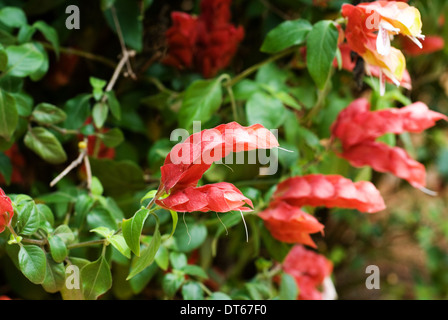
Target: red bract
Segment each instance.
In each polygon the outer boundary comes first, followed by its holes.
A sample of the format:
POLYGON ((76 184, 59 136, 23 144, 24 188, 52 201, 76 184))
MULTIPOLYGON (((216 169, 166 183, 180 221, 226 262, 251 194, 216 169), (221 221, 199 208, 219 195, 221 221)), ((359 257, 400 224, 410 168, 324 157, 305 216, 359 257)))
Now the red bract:
POLYGON ((267 209, 260 213, 259 212, 259 217, 263 219, 266 227, 270 232, 274 238, 280 241, 288 243, 298 243, 310 246, 316 248, 316 245, 309 235, 318 232, 323 232, 324 227, 316 218, 305 212, 284 202, 281 202, 277 205, 267 209))
POLYGON ((171 17, 173 22, 173 26, 167 30, 166 35, 169 48, 169 53, 165 58, 163 62, 168 65, 174 66, 179 69, 192 67, 195 50, 197 35, 197 18, 181 12, 172 12, 171 17))
POLYGON ((205 78, 212 77, 220 70, 228 66, 244 36, 244 29, 241 27, 236 27, 230 23, 230 10, 231 0, 203 0, 201 3, 201 14, 196 18, 184 13, 176 12, 172 13, 173 26, 166 33, 168 48, 168 53, 166 57, 163 61, 166 65, 171 65, 179 69, 188 68, 194 68, 201 72, 205 78))
POLYGON ((333 266, 331 262, 324 257, 324 256, 307 249, 300 245, 296 245, 291 250, 286 257, 282 265, 284 272, 290 275, 295 279, 299 289, 299 294, 298 299, 303 300, 322 300, 322 292, 318 290, 326 278, 330 276, 333 270, 333 266))
POLYGON ((408 55, 412 56, 416 56, 424 54, 428 54, 443 50, 444 46, 445 46, 445 42, 443 38, 439 36, 426 36, 424 40, 422 40, 422 48, 417 48, 411 39, 407 38, 401 38, 401 42, 404 52, 408 55))
POLYGON ((206 185, 199 187, 189 187, 173 193, 166 198, 155 201, 161 207, 179 212, 192 212, 197 211, 206 212, 210 211, 221 212, 227 212, 235 210, 240 211, 252 211, 253 205, 250 199, 246 198, 235 186, 229 183, 224 182, 214 184, 206 185), (244 206, 248 204, 251 208, 244 206))
POLYGON ((423 188, 426 184, 426 172, 424 166, 411 158, 405 150, 397 147, 393 148, 382 143, 373 141, 377 138, 387 133, 399 134, 405 132, 419 133, 434 125, 439 120, 448 120, 445 115, 430 110, 425 104, 418 102, 399 109, 390 109, 370 112, 370 104, 365 98, 354 100, 347 108, 341 112, 336 121, 332 126, 332 135, 341 141, 343 150, 340 156, 346 159, 355 167, 370 166, 375 170, 381 172, 389 172, 407 181, 416 188, 423 188))
POLYGON ((333 136, 339 138, 345 148, 352 146, 366 140, 373 140, 387 133, 399 134, 405 132, 419 133, 435 125, 436 122, 443 119, 447 120, 446 116, 437 112, 431 111, 423 102, 417 102, 405 107, 398 109, 388 109, 371 112, 368 100, 364 98, 361 98, 356 100, 340 113, 337 120, 332 127, 333 136))
POLYGON ((171 151, 166 158, 164 164, 161 168, 161 190, 167 192, 173 192, 177 190, 196 186, 205 171, 209 169, 212 163, 225 157, 232 152, 248 151, 256 149, 267 149, 278 147, 278 141, 272 133, 261 125, 257 124, 248 127, 244 127, 235 122, 221 125, 212 129, 207 129, 192 135, 183 142, 176 145, 171 151))
POLYGON ((9 225, 14 214, 14 212, 11 199, 7 196, 6 195, 4 191, 0 188, 0 233, 4 231, 5 227, 9 225))
POLYGON ((297 207, 307 206, 324 206, 330 208, 334 207, 356 209, 362 212, 373 213, 385 209, 384 201, 379 192, 373 184, 367 181, 354 182, 339 175, 329 175, 314 174, 305 176, 289 178, 278 185, 273 197, 273 203, 284 202, 297 207))
POLYGON ((407 180, 412 185, 417 188, 425 187, 426 183, 426 171, 424 166, 420 163, 412 159, 404 149, 397 147, 391 147, 385 144, 373 141, 366 141, 345 150, 340 156, 349 161, 352 166, 357 167, 369 166, 379 172, 389 172, 400 178, 407 180))

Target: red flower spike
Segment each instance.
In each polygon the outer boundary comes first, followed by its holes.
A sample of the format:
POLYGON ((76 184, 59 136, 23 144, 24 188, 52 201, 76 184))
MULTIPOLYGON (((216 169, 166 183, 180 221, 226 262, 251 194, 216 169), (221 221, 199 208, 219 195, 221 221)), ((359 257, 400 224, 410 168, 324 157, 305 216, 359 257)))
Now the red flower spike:
POLYGON ((344 159, 348 160, 352 166, 356 167, 371 166, 375 171, 382 172, 389 172, 400 178, 407 180, 411 185, 417 188, 423 188, 426 184, 426 171, 424 166, 420 163, 412 159, 404 149, 396 147, 393 148, 385 144, 373 141, 365 141, 365 142, 355 145, 344 151, 341 155, 344 159))
POLYGON ((327 175, 315 174, 305 176, 289 178, 278 185, 273 197, 273 203, 283 201, 293 206, 300 207, 308 205, 311 206, 324 206, 330 208, 336 207, 341 208, 357 209, 362 212, 374 213, 385 209, 385 203, 379 192, 371 182, 365 181, 355 182, 338 175, 327 175))
POLYGON ((6 195, 2 189, 0 187, 0 233, 2 233, 8 225, 9 225, 14 214, 14 212, 11 199, 7 196, 6 195))
POLYGON ((250 199, 246 197, 233 185, 229 183, 224 182, 214 184, 206 185, 199 187, 188 187, 173 193, 166 198, 162 199, 156 201, 156 204, 166 209, 173 210, 179 212, 192 212, 197 211, 204 212, 213 211, 217 212, 242 211, 252 211, 253 205, 250 199), (244 206, 248 204, 251 208, 244 206))
POLYGON ((333 136, 338 137, 344 145, 344 148, 352 146, 366 140, 373 140, 387 133, 399 134, 405 132, 419 133, 435 125, 438 120, 447 120, 446 115, 432 111, 422 102, 417 102, 408 106, 398 109, 389 109, 371 112, 369 103, 367 99, 362 98, 356 100, 341 112, 332 128, 333 136))
POLYGON ((299 293, 298 300, 322 300, 322 294, 317 288, 322 285, 325 279, 330 276, 333 270, 333 266, 331 262, 323 256, 300 245, 296 245, 291 250, 286 257, 282 265, 284 272, 290 275, 295 279, 299 289, 299 293))
POLYGON ((222 69, 228 66, 236 52, 240 43, 244 37, 244 29, 241 27, 236 27, 230 23, 231 14, 230 10, 231 0, 201 0, 201 13, 197 18, 184 13, 178 12, 172 12, 173 25, 166 33, 168 51, 167 55, 162 62, 180 69, 189 68, 193 68, 201 72, 206 79, 215 76, 222 69))
POLYGON ((387 133, 399 134, 405 132, 419 133, 435 125, 437 120, 448 120, 445 115, 432 111, 421 101, 399 109, 389 109, 371 112, 368 100, 362 98, 354 101, 342 111, 332 126, 332 136, 338 138, 342 144, 343 151, 340 156, 346 159, 355 167, 370 166, 375 170, 381 172, 389 172, 407 181, 416 188, 425 188, 426 172, 424 166, 411 158, 405 150, 396 147, 392 148, 382 143, 377 142, 373 140, 387 133))
POLYGON ((248 127, 244 127, 235 122, 231 122, 212 129, 206 129, 192 135, 183 142, 176 145, 167 156, 164 164, 161 168, 162 180, 161 178, 162 190, 166 192, 171 192, 189 187, 195 187, 205 171, 209 169, 213 162, 217 161, 225 157, 232 152, 248 151, 258 149, 269 149, 279 146, 278 141, 272 133, 261 125, 257 124, 248 127))
POLYGON ((259 217, 264 220, 265 225, 275 239, 288 243, 297 243, 307 245, 315 248, 317 247, 313 240, 311 239, 310 234, 321 232, 323 233, 324 226, 313 216, 303 211, 284 202, 280 202, 277 206, 269 208, 260 213, 259 212, 259 217))

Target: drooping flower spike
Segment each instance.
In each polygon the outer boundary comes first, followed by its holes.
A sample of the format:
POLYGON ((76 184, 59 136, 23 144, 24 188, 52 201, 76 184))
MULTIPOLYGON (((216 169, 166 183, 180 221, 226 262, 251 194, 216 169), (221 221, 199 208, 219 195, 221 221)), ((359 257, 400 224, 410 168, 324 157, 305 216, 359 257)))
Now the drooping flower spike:
POLYGON ((406 68, 406 61, 403 53, 399 50, 391 46, 390 40, 394 35, 401 34, 407 36, 421 48, 420 39, 424 39, 420 14, 417 9, 408 5, 407 3, 394 1, 376 1, 371 3, 362 3, 356 6, 346 4, 342 6, 342 15, 347 19, 347 23, 345 33, 347 42, 351 49, 363 58, 366 63, 366 68, 367 74, 372 74, 371 67, 379 68, 380 90, 382 96, 385 91, 385 84, 388 79, 398 86, 405 81, 403 80, 406 68))
POLYGON ((325 282, 330 279, 331 274, 333 270, 333 264, 326 258, 322 255, 307 249, 300 245, 295 245, 287 255, 282 264, 282 268, 284 272, 292 276, 295 280, 299 289, 299 294, 297 298, 300 300, 322 300, 324 297, 328 299, 334 299, 334 296, 331 297, 327 296, 325 282), (321 286, 325 287, 323 291, 318 290, 321 286))
POLYGON ((250 151, 257 149, 271 149, 279 146, 277 139, 272 133, 261 125, 257 124, 248 127, 244 127, 235 122, 220 125, 212 129, 206 129, 192 135, 183 142, 176 145, 171 151, 166 158, 164 164, 161 168, 161 190, 167 193, 182 189, 189 187, 195 187, 205 171, 207 171, 213 163, 225 157, 232 152, 250 151))
POLYGON ((274 238, 285 243, 298 243, 310 246, 310 247, 317 248, 316 244, 312 239, 310 235, 319 232, 323 233, 324 225, 319 222, 315 217, 303 211, 299 208, 290 205, 285 202, 281 202, 274 206, 269 208, 259 213, 259 217, 264 220, 264 224, 274 238))
POLYGON ((349 161, 351 165, 356 167, 369 166, 379 172, 390 172, 398 177, 407 180, 412 186, 422 189, 426 186, 426 171, 423 165, 412 159, 404 149, 397 147, 393 148, 383 143, 374 140, 387 133, 399 134, 405 132, 419 133, 433 126, 440 120, 448 120, 445 115, 432 111, 421 101, 399 109, 390 109, 370 112, 370 105, 367 99, 361 98, 354 101, 345 109, 339 115, 332 127, 332 138, 338 138, 342 145, 341 157, 349 161))
POLYGON ((309 206, 317 207, 322 206, 329 208, 339 208, 356 209, 362 212, 371 213, 378 212, 385 209, 385 203, 379 192, 371 182, 366 181, 352 182, 351 180, 338 175, 333 175, 311 174, 312 175, 301 176, 290 178, 282 182, 278 185, 273 197, 272 203, 285 202, 296 207, 309 206))
POLYGON ((365 181, 355 182, 338 175, 332 175, 312 174, 311 175, 292 177, 285 180, 277 185, 277 188, 272 197, 269 207, 258 215, 264 220, 264 224, 274 238, 282 242, 303 244, 316 248, 316 245, 310 235, 319 232, 323 233, 324 226, 313 216, 300 209, 305 206, 356 209, 362 212, 373 213, 378 212, 385 209, 385 203, 379 192, 372 183, 365 181))
POLYGON ((9 225, 14 214, 14 212, 11 199, 6 195, 4 191, 0 188, 0 233, 2 233, 5 229, 9 225))

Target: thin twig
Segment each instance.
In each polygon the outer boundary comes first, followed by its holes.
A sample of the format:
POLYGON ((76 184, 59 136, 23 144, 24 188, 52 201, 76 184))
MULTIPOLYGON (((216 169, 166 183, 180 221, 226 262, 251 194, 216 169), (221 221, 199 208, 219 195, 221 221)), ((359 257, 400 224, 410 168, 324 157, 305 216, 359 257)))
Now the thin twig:
MULTIPOLYGON (((122 32, 116 12, 116 10, 114 6, 110 8, 114 22, 115 28, 116 29, 122 51, 123 56, 125 56, 128 51, 125 44, 124 39, 122 32)), ((135 80, 136 76, 132 69, 129 59, 126 59, 125 63, 126 63, 127 68, 127 72, 130 77, 135 80)))
MULTIPOLYGON (((72 170, 76 167, 80 165, 83 161, 87 154, 87 148, 84 148, 80 153, 77 159, 76 159, 67 167, 55 178, 50 182, 50 187, 52 187, 55 185, 72 170)), ((86 140, 88 139, 84 139, 84 142, 88 141, 86 140)))
POLYGON ((87 154, 86 154, 84 158, 84 162, 86 170, 87 180, 87 188, 90 192, 91 189, 92 179, 92 173, 89 158, 87 154))

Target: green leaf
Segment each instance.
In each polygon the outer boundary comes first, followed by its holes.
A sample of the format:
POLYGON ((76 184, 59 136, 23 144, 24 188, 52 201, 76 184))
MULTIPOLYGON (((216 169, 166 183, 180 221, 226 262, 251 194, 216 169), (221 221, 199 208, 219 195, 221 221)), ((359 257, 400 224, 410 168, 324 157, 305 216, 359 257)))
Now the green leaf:
POLYGON ((89 213, 87 216, 87 221, 88 225, 91 229, 103 226, 113 230, 117 230, 117 220, 112 214, 109 210, 103 207, 94 207, 89 213))
POLYGON ((170 239, 173 236, 177 226, 178 220, 178 214, 177 212, 173 210, 169 210, 172 218, 173 222, 172 230, 169 237, 170 239))
POLYGON ((92 111, 92 115, 94 123, 97 128, 102 128, 107 118, 108 114, 108 105, 105 103, 101 102, 97 102, 94 106, 92 111))
POLYGON ((45 61, 45 58, 41 51, 34 45, 31 43, 27 43, 17 46, 10 46, 5 49, 8 57, 8 63, 6 73, 11 76, 20 77, 25 77, 29 76, 39 70, 41 66, 45 61))
POLYGON ((281 101, 265 93, 261 92, 257 92, 250 97, 246 104, 246 113, 248 121, 250 125, 257 124, 261 124, 265 127, 269 129, 274 129, 278 128, 283 124, 286 119, 287 114, 286 109, 281 101))
POLYGON ((143 226, 149 214, 149 209, 142 208, 136 212, 132 218, 123 220, 122 225, 122 230, 124 238, 126 242, 130 249, 135 255, 140 256, 140 238, 143 226))
POLYGON ((193 121, 199 121, 204 122, 208 121, 211 117, 219 108, 222 102, 222 95, 221 78, 215 78, 217 79, 205 80, 197 80, 190 85, 185 92, 181 107, 179 111, 178 118, 180 126, 188 130, 192 127, 193 121))
POLYGON ((282 300, 297 300, 298 294, 298 288, 295 279, 291 276, 289 274, 283 273, 281 280, 279 291, 279 299, 282 300))
POLYGON ((141 168, 133 162, 125 160, 123 161, 116 161, 108 159, 92 159, 90 161, 92 170, 92 174, 100 179, 104 188, 105 193, 113 197, 116 196, 122 196, 127 193, 130 193, 134 191, 139 191, 145 188, 145 182, 143 178, 144 174, 141 168))
POLYGON ((25 276, 34 284, 39 284, 43 283, 46 275, 46 257, 44 251, 40 247, 33 245, 22 245, 19 250, 18 259, 20 269, 25 276))
POLYGON ((44 160, 52 164, 59 164, 64 162, 67 160, 67 156, 61 144, 57 138, 49 131, 42 127, 35 127, 28 131, 25 137, 24 142, 27 147, 32 150, 37 154, 44 160))
POLYGON ((81 94, 67 101, 64 108, 67 115, 67 119, 64 123, 64 127, 68 129, 78 129, 83 126, 90 114, 90 104, 89 99, 90 101, 91 96, 87 94, 81 94))
POLYGON ((4 72, 7 68, 8 60, 8 58, 7 54, 3 48, 1 48, 0 53, 0 71, 4 72))
POLYGON ((15 98, 18 115, 22 117, 27 117, 31 115, 34 104, 33 99, 32 97, 24 92, 20 92, 18 93, 11 93, 11 95, 15 98))
POLYGON ((97 227, 97 228, 90 230, 90 232, 94 232, 102 236, 106 239, 108 239, 114 234, 114 230, 108 229, 110 228, 102 227, 97 227))
POLYGON ((211 296, 207 299, 212 300, 232 300, 227 294, 220 292, 213 292, 211 296))
POLYGON ((17 127, 19 119, 18 111, 16 105, 16 101, 14 97, 10 94, 5 91, 0 89, 0 136, 9 141, 17 127))
POLYGON ((48 242, 50 247, 50 251, 51 255, 54 260, 54 261, 59 263, 64 261, 68 254, 68 251, 65 243, 61 237, 57 236, 51 236, 49 237, 48 238, 48 242))
POLYGON ((186 274, 191 276, 195 276, 200 278, 207 279, 208 277, 207 273, 200 267, 196 265, 184 265, 180 270, 186 274))
POLYGON ((35 108, 32 113, 32 119, 42 125, 54 124, 59 123, 65 121, 67 116, 63 110, 53 105, 46 103, 40 103, 35 108))
POLYGON ((129 280, 149 266, 153 263, 155 256, 160 246, 161 240, 161 236, 159 231, 159 227, 158 222, 153 236, 149 245, 143 249, 140 256, 133 259, 131 267, 131 271, 127 278, 129 280))
POLYGON ((185 266, 187 265, 187 257, 184 253, 180 252, 176 252, 174 251, 170 253, 169 258, 170 261, 173 268, 173 269, 178 270, 179 270, 185 266))
POLYGON ((182 285, 184 281, 185 280, 183 275, 182 274, 174 273, 166 273, 162 280, 162 287, 164 291, 169 298, 173 297, 174 295, 177 291, 182 285))
POLYGON ((191 281, 182 286, 182 295, 185 301, 186 300, 204 300, 204 293, 199 283, 191 281))
POLYGON ((93 77, 90 77, 90 83, 93 89, 93 95, 94 99, 98 101, 102 98, 103 94, 103 89, 106 85, 108 83, 104 80, 93 77))
POLYGON ((66 245, 67 245, 71 244, 75 242, 75 235, 71 229, 66 225, 61 225, 57 227, 53 233, 53 235, 58 237, 62 239, 66 245))
POLYGON ((110 148, 114 148, 116 147, 124 141, 124 136, 122 132, 119 128, 114 128, 106 132, 97 134, 97 135, 103 142, 106 146, 110 148))
POLYGON ((20 235, 31 235, 35 233, 39 227, 41 223, 40 216, 34 201, 29 201, 15 207, 18 214, 18 218, 17 229, 20 235))
POLYGON ((292 20, 286 21, 280 24, 269 32, 266 37, 264 41, 260 50, 263 52, 272 53, 278 52, 295 45, 300 45, 304 43, 309 32, 311 31, 312 27, 311 23, 309 21, 302 19, 292 20))
POLYGON ((150 190, 150 191, 146 193, 144 197, 141 198, 140 203, 143 203, 145 200, 154 198, 157 193, 157 190, 150 190))
POLYGON ((160 247, 155 256, 155 260, 157 264, 161 269, 165 271, 168 269, 169 261, 169 253, 167 249, 163 246, 160 246, 160 247))
POLYGON ((55 52, 57 57, 59 57, 60 48, 59 43, 59 38, 57 33, 55 29, 43 21, 38 21, 33 24, 33 27, 40 31, 43 35, 51 44, 55 52))
POLYGON ((95 195, 99 196, 103 194, 104 190, 102 185, 100 181, 97 177, 93 176, 92 175, 91 184, 91 191, 93 195, 95 195))
POLYGON ((205 241, 207 234, 207 229, 205 225, 196 223, 190 223, 194 220, 186 219, 187 226, 184 224, 178 224, 176 232, 174 236, 175 244, 178 251, 185 252, 189 252, 197 248, 205 241))
POLYGON ((104 94, 107 96, 107 102, 110 110, 112 114, 117 120, 121 120, 121 107, 119 102, 115 95, 114 91, 108 91, 104 94))
POLYGON ((99 259, 83 267, 81 271, 81 275, 83 286, 83 293, 86 300, 95 300, 101 295, 108 291, 112 285, 112 277, 110 267, 107 261, 103 255, 99 259))
POLYGON ((334 21, 324 20, 315 24, 309 33, 307 39, 307 66, 310 74, 319 89, 322 90, 326 83, 331 71, 333 62, 336 56, 337 49, 338 31, 333 22, 334 21))
POLYGON ((15 7, 5 7, 0 10, 0 21, 5 25, 12 28, 18 28, 22 26, 27 24, 27 19, 25 14, 23 10, 19 8, 15 7))
POLYGON ((108 239, 109 241, 115 249, 116 249, 122 254, 129 259, 131 258, 131 252, 123 236, 121 235, 114 235, 108 239))
POLYGON ((47 264, 45 278, 42 284, 43 289, 50 293, 55 293, 61 290, 65 284, 65 269, 63 263, 58 263, 52 260, 50 256, 47 253, 46 258, 46 262, 47 264))
POLYGON ((30 79, 34 81, 38 81, 44 77, 44 76, 47 72, 49 68, 49 58, 47 53, 45 49, 41 43, 37 42, 33 42, 32 44, 34 45, 37 50, 41 53, 43 57, 43 61, 39 68, 31 74, 30 75, 30 79))

